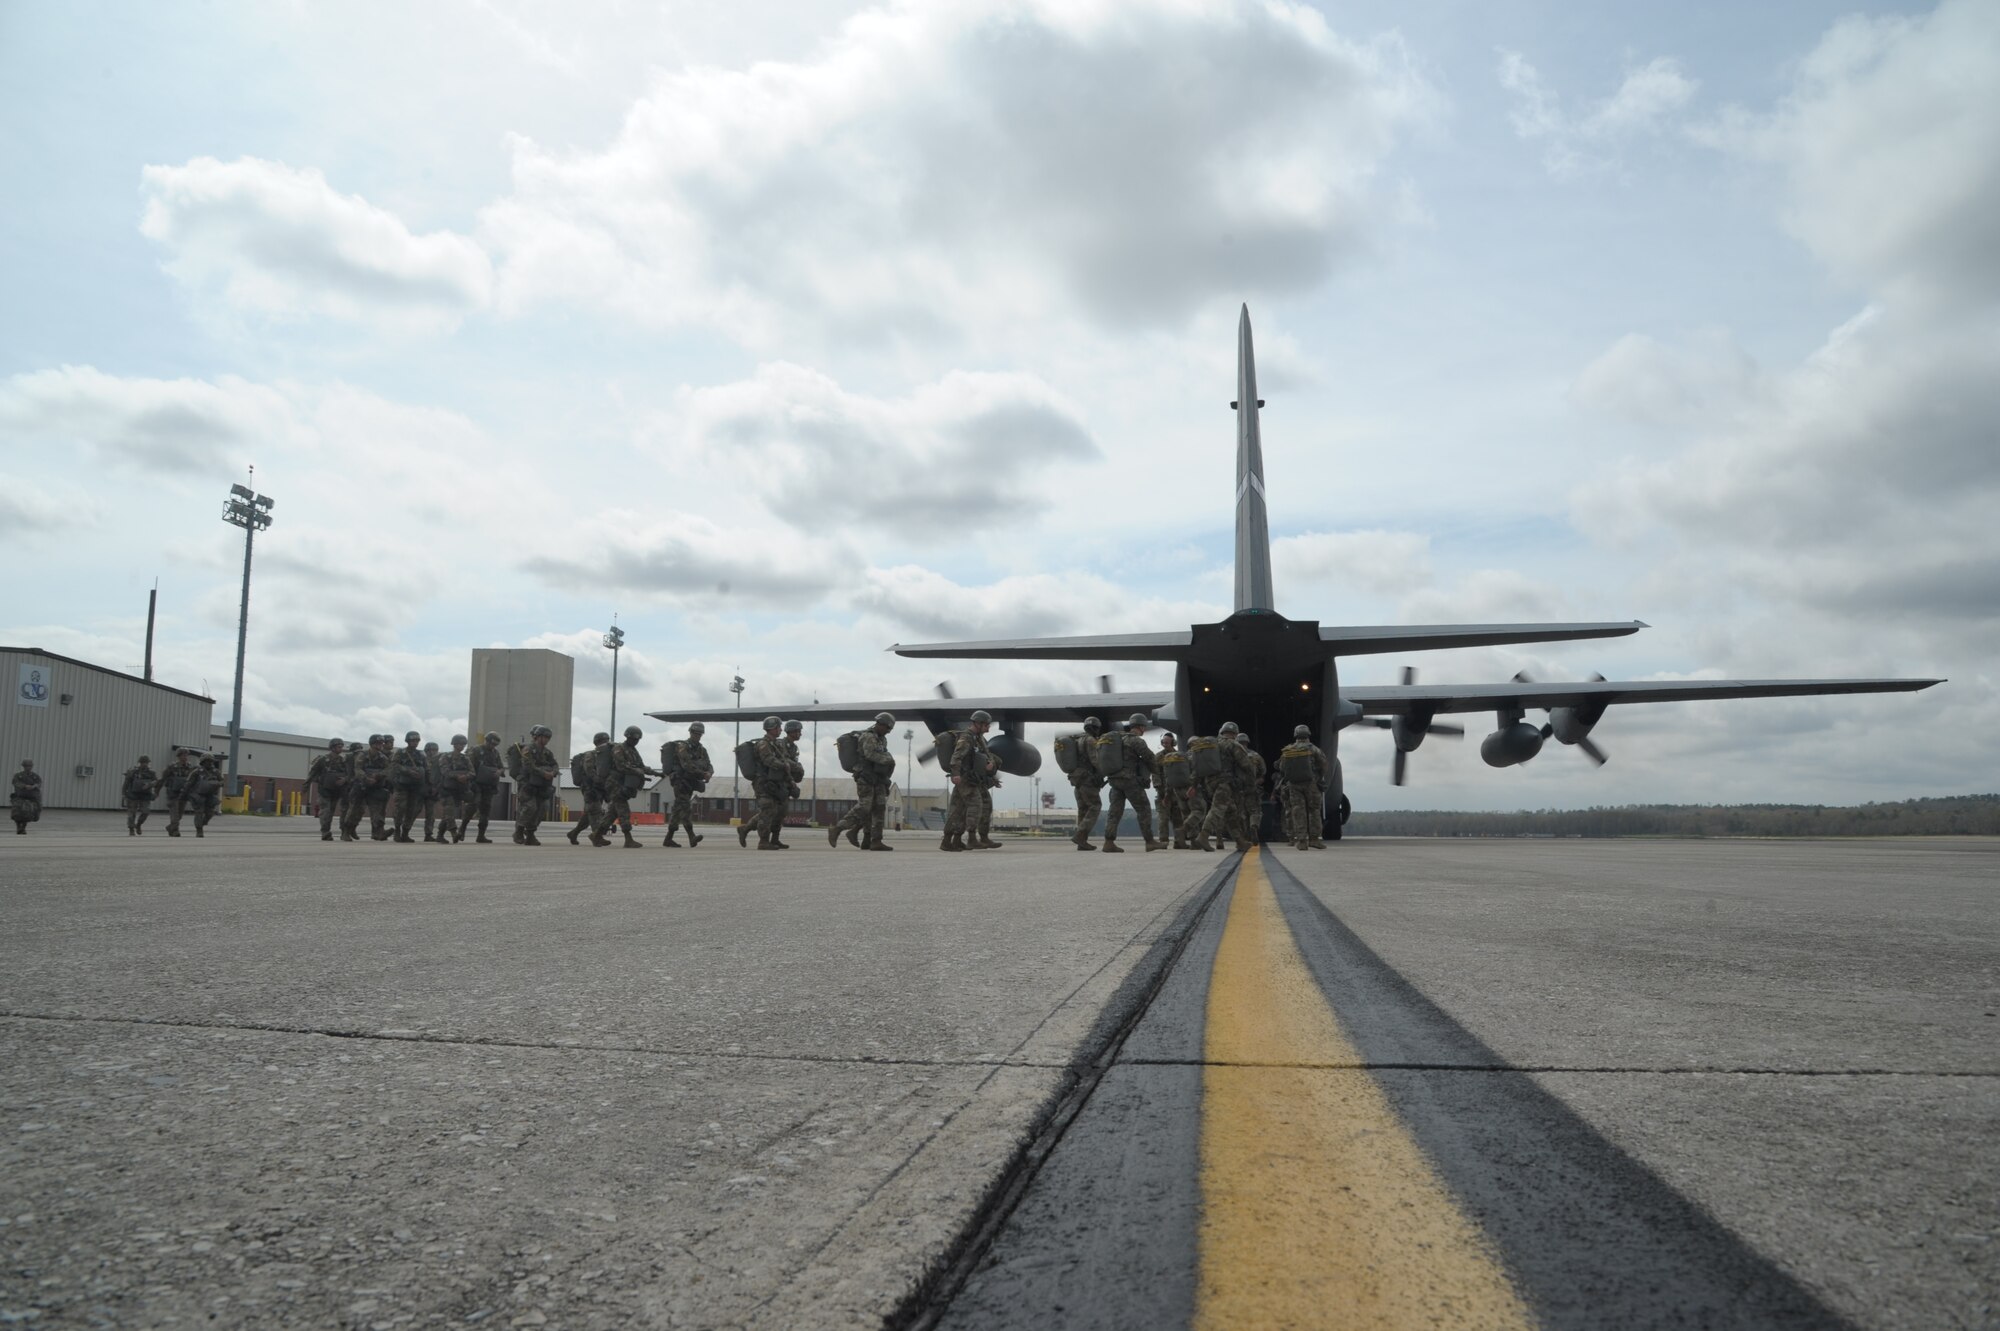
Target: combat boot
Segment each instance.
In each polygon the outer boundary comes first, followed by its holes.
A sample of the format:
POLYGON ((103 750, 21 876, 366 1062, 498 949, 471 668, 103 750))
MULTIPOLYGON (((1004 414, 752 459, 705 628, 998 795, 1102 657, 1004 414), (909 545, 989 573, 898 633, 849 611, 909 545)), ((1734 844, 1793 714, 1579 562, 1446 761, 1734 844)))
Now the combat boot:
POLYGON ((894 851, 895 847, 888 845, 879 838, 875 838, 861 847, 870 851, 894 851))
POLYGON ((1077 851, 1094 851, 1098 848, 1086 838, 1076 838, 1075 843, 1077 851))
POLYGON ((1100 848, 1103 853, 1124 853, 1123 848, 1117 845, 1114 837, 1106 835, 1100 848))
POLYGON ((1193 844, 1193 848, 1205 852, 1213 853, 1216 848, 1209 844, 1209 840, 1204 830, 1197 838, 1193 844))
MULTIPOLYGON (((840 834, 840 830, 837 825, 829 826, 827 835, 830 848, 837 848, 840 834)), ((852 840, 853 835, 850 829, 850 840, 852 840)))
POLYGON ((688 832, 690 848, 697 847, 704 838, 695 832, 690 825, 688 832))
POLYGON ((533 833, 529 833, 524 836, 523 844, 538 847, 542 844, 533 833))
POLYGON ((750 824, 744 823, 738 828, 739 845, 744 848, 748 848, 748 839, 751 829, 750 824))
POLYGON ((978 845, 980 849, 994 849, 1003 848, 1001 843, 994 841, 985 833, 981 833, 978 845))
POLYGON ((952 832, 946 832, 941 840, 939 848, 945 851, 961 851, 965 849, 963 845, 958 843, 960 834, 952 832))
POLYGON ((624 831, 623 848, 643 848, 641 842, 637 840, 629 830, 624 831))
POLYGON ((524 832, 517 826, 513 832, 512 839, 515 844, 526 844, 526 837, 524 832))
POLYGON ((492 844, 492 840, 486 834, 487 829, 484 823, 478 829, 475 839, 475 844, 492 844))
POLYGON ((680 848, 680 844, 675 840, 671 831, 665 838, 662 843, 663 848, 680 848))
POLYGON ((579 845, 579 838, 583 829, 583 824, 579 821, 566 836, 573 846, 579 845))
POLYGON ((322 832, 322 840, 329 842, 335 840, 331 831, 322 832))
POLYGON ((205 834, 203 826, 197 825, 195 829, 195 834, 197 838, 202 838, 205 834))
POLYGON ((1145 850, 1150 852, 1169 848, 1167 843, 1163 841, 1149 838, 1145 844, 1145 850))
POLYGON ((602 848, 610 846, 610 840, 596 829, 592 828, 589 834, 589 840, 594 847, 602 848))
POLYGON ((349 829, 343 828, 340 835, 340 840, 344 842, 355 842, 359 840, 358 835, 353 831, 349 829))

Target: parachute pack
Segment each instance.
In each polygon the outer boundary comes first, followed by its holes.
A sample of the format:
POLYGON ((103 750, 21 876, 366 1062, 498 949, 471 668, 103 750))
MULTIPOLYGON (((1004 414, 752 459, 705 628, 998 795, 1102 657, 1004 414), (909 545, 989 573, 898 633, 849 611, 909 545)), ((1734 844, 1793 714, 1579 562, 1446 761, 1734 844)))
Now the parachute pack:
POLYGON ((663 776, 671 778, 679 774, 681 769, 680 758, 682 741, 670 741, 662 744, 660 751, 660 765, 663 776))
POLYGON ((1195 776, 1200 780, 1222 776, 1224 770, 1224 761, 1221 754, 1219 740, 1213 737, 1193 737, 1186 743, 1186 752, 1195 776))
POLYGON ((594 778, 591 774, 595 753, 594 749, 577 752, 570 761, 570 774, 573 781, 580 789, 585 788, 592 784, 594 778))
POLYGON ((525 772, 524 747, 522 743, 517 741, 506 749, 505 754, 506 767, 509 775, 517 783, 522 781, 525 772))
POLYGON ((152 779, 145 769, 134 768, 127 773, 124 784, 124 797, 129 800, 149 799, 152 791, 152 779))
POLYGON ((949 772, 951 768, 952 757, 960 740, 960 731, 948 730, 934 736, 935 754, 941 770, 949 772))
POLYGON ((861 754, 861 740, 863 732, 858 730, 841 734, 836 741, 838 759, 842 770, 850 774, 857 772, 862 765, 861 754))
POLYGON ((1282 749, 1279 756, 1279 771, 1286 781, 1297 784, 1311 784, 1317 781, 1317 773, 1314 768, 1312 747, 1306 744, 1295 743, 1282 749))
POLYGON ((749 740, 738 744, 734 751, 739 770, 744 777, 754 782, 763 776, 763 767, 757 752, 757 741, 749 740))
POLYGON ((1058 767, 1066 776, 1081 770, 1087 772, 1095 770, 1085 748, 1093 741, 1087 733, 1077 732, 1058 736, 1054 740, 1053 748, 1058 767))
POLYGON ((1189 789, 1194 783, 1194 774, 1192 765, 1184 754, 1176 751, 1159 755, 1158 762, 1162 780, 1167 788, 1177 790, 1189 789))
POLYGON ((1125 771, 1127 757, 1122 735, 1114 731, 1098 737, 1093 747, 1092 760, 1098 774, 1109 777, 1125 771))

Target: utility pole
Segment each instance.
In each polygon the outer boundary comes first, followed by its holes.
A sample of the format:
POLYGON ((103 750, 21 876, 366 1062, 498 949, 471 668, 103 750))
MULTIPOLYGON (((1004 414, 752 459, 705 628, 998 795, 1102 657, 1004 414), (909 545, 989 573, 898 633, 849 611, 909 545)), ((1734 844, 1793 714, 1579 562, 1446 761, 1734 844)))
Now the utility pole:
MULTIPOLYGON (((742 701, 745 684, 744 678, 738 675, 732 678, 730 690, 735 696, 736 715, 735 726, 735 746, 740 749, 741 739, 742 701)), ((732 791, 732 825, 739 825, 741 820, 740 791, 741 765, 739 761, 733 782, 732 791)))
MULTIPOLYGON (((257 531, 268 529, 272 523, 271 510, 275 501, 241 484, 232 484, 222 519, 245 530, 245 546, 235 674, 227 776, 227 792, 233 797, 241 793, 239 767, 248 612, 254 536, 257 531)), ((250 470, 250 478, 254 483, 254 465, 250 470)))
POLYGON ((619 656, 625 637, 623 630, 617 626, 615 612, 612 626, 602 639, 603 645, 613 653, 613 663, 609 729, 614 737, 614 743, 617 737, 616 718, 617 687, 619 656))
MULTIPOLYGON (((820 794, 817 783, 817 770, 818 742, 817 738, 818 718, 816 715, 813 721, 812 741, 813 751, 812 776, 812 811, 809 817, 809 826, 817 827, 819 823, 819 806, 820 794)), ((819 701, 815 695, 813 701, 814 707, 818 706, 819 701)))

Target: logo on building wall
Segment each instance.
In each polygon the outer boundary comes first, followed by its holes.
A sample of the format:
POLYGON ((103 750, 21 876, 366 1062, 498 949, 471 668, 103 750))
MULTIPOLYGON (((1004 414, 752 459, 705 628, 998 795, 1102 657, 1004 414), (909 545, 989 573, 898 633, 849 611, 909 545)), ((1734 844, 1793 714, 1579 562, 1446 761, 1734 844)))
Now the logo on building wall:
POLYGON ((17 700, 20 704, 39 707, 47 707, 50 695, 50 682, 48 671, 42 667, 25 663, 20 666, 17 700))

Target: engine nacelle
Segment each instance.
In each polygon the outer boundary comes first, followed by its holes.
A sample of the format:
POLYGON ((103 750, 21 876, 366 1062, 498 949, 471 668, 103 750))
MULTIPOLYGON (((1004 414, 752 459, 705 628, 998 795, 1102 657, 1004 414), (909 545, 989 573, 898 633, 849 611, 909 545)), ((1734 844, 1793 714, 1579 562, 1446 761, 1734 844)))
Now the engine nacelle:
POLYGON ((1019 777, 1034 776, 1040 769, 1042 757, 1037 747, 1014 735, 1002 733, 988 739, 988 748, 998 761, 1000 771, 1019 777))
POLYGON ((1539 753, 1544 743, 1544 736, 1541 728, 1522 720, 1496 730, 1482 741, 1480 751, 1483 762, 1494 767, 1504 767, 1528 762, 1539 753))
POLYGON ((1398 715, 1392 718, 1390 729, 1396 747, 1403 752, 1413 752, 1419 747, 1428 732, 1430 721, 1429 716, 1398 715))
POLYGON ((1550 710, 1550 729, 1553 738, 1566 745, 1575 745, 1585 738, 1603 715, 1604 707, 1586 708, 1557 707, 1550 710))

